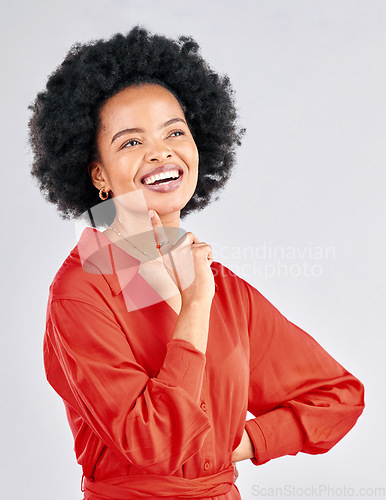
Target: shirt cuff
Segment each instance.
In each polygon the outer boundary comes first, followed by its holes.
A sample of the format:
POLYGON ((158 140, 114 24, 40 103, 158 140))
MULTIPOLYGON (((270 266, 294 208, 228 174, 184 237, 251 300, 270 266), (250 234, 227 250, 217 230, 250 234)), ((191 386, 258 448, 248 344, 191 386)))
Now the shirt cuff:
POLYGON ((163 365, 157 377, 158 380, 170 386, 181 386, 197 403, 199 402, 203 383, 206 360, 205 354, 197 349, 189 342, 182 339, 173 339, 167 345, 167 351, 163 365))
POLYGON ((255 457, 250 460, 255 465, 261 465, 274 458, 287 455, 295 455, 303 449, 304 435, 303 430, 291 408, 282 407, 250 420, 246 422, 245 427, 254 447, 255 457))

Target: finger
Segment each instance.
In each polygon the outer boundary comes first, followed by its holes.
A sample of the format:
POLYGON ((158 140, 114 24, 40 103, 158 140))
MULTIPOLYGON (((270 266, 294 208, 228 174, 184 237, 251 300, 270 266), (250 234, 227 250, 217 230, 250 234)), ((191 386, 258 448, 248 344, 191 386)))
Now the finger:
POLYGON ((209 261, 212 262, 213 260, 213 254, 212 247, 204 242, 200 242, 200 243, 195 245, 195 246, 198 250, 200 247, 200 254, 204 257, 209 261))
POLYGON ((179 288, 179 281, 178 276, 175 270, 175 266, 172 257, 169 250, 173 247, 172 243, 168 241, 168 238, 159 216, 155 210, 152 209, 148 211, 150 221, 151 221, 153 230, 153 234, 155 241, 156 246, 157 244, 159 255, 163 261, 165 268, 177 286, 179 288))
POLYGON ((151 221, 153 229, 155 241, 157 246, 162 254, 162 246, 169 246, 168 238, 159 216, 155 210, 149 210, 149 217, 151 221))
POLYGON ((209 244, 208 247, 209 250, 207 254, 207 258, 210 262, 213 261, 213 251, 211 246, 209 244))

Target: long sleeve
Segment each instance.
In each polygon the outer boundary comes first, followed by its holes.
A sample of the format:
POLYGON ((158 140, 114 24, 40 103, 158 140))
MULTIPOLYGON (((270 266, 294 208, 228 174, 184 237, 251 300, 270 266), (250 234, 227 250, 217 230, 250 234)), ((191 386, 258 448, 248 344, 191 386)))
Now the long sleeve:
MULTIPOLYGON (((103 310, 85 302, 69 299, 57 299, 50 304, 44 343, 44 361, 48 381, 64 400, 72 407, 103 442, 127 461, 149 473, 165 475, 172 474, 199 450, 210 428, 209 418, 199 406, 199 399, 202 386, 206 359, 205 355, 184 340, 174 339, 167 344, 164 363, 156 377, 149 377, 144 368, 137 363, 128 340, 111 311, 103 310)), ((144 335, 139 326, 135 335, 144 335)))
POLYGON ((362 383, 352 375, 337 362, 308 334, 285 318, 279 311, 252 286, 244 282, 247 290, 249 313, 250 359, 250 377, 248 401, 248 409, 256 418, 247 421, 246 428, 255 449, 255 458, 251 459, 255 465, 263 464, 273 458, 289 454, 294 455, 300 451, 312 454, 324 453, 337 443, 354 425, 364 408, 364 389, 362 383))

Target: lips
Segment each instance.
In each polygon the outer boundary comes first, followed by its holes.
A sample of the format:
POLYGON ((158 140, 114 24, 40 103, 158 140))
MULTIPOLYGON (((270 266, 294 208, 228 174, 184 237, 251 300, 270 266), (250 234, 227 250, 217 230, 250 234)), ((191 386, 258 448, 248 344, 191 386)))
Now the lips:
POLYGON ((181 174, 179 178, 174 180, 167 181, 160 184, 143 184, 144 188, 153 191, 160 193, 168 193, 175 190, 181 185, 183 174, 181 174))
POLYGON ((146 173, 140 180, 142 184, 144 184, 144 180, 148 177, 150 177, 157 174, 171 172, 177 170, 179 171, 180 175, 184 174, 182 168, 177 165, 173 164, 166 164, 166 165, 155 168, 146 173))

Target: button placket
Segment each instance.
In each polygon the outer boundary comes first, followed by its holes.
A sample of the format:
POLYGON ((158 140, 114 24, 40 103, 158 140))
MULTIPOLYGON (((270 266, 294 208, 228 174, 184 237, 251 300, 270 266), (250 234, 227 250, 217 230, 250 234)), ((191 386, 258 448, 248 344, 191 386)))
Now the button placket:
MULTIPOLYGON (((212 458, 214 450, 214 441, 213 430, 207 436, 203 445, 200 451, 202 468, 205 472, 209 472, 213 468, 212 461, 208 457, 212 458)), ((205 369, 204 377, 203 386, 201 394, 200 403, 199 403, 201 410, 207 413, 209 409, 207 401, 208 389, 208 385, 207 370, 205 369)))

